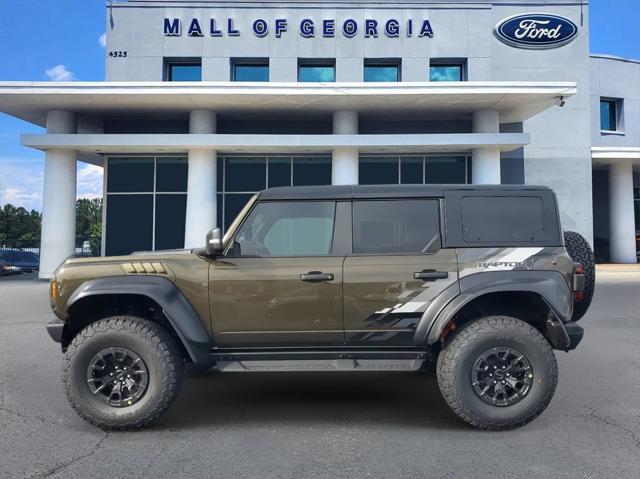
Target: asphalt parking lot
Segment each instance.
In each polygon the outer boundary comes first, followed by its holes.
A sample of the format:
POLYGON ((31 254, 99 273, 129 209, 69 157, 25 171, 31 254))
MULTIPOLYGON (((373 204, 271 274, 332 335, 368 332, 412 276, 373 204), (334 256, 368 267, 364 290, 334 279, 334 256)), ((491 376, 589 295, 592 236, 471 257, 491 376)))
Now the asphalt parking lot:
POLYGON ((93 478, 149 477, 336 478, 508 477, 637 478, 640 467, 640 272, 600 274, 594 304, 582 322, 587 332, 578 350, 568 354, 558 352, 561 379, 555 396, 546 413, 524 428, 507 432, 481 432, 468 427, 450 412, 439 394, 435 378, 403 373, 320 373, 222 374, 214 372, 188 376, 180 396, 169 412, 150 428, 135 432, 105 433, 87 424, 74 413, 65 400, 60 382, 60 347, 49 339, 43 326, 50 318, 46 284, 25 277, 0 280, 0 478, 42 477, 93 478))

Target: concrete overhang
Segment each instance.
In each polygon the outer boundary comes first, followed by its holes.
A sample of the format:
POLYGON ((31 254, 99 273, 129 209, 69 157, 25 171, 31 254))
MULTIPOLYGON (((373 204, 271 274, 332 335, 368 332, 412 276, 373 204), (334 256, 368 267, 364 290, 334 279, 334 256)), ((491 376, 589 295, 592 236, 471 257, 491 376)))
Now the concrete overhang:
POLYGON ((363 153, 410 153, 470 151, 474 148, 491 146, 497 147, 502 151, 511 151, 529 143, 529 135, 525 133, 463 133, 455 134, 331 135, 263 135, 241 134, 44 134, 29 134, 21 136, 24 145, 40 150, 57 149, 71 149, 81 154, 136 153, 153 153, 160 152, 183 153, 193 149, 212 149, 227 153, 329 153, 335 148, 356 148, 363 153))
POLYGON ((595 165, 608 165, 618 163, 628 162, 634 165, 640 165, 640 147, 592 147, 591 150, 592 160, 595 165))
POLYGON ((399 120, 425 116, 437 119, 469 117, 474 111, 493 109, 499 111, 501 124, 523 121, 553 106, 559 98, 568 98, 576 93, 576 82, 496 82, 307 83, 168 82, 0 82, 0 111, 43 127, 49 110, 69 110, 81 115, 100 118, 147 117, 160 118, 164 115, 184 114, 197 109, 209 109, 221 114, 232 113, 264 115, 284 113, 292 113, 301 118, 311 115, 326 114, 343 110, 351 110, 366 114, 387 116, 397 112, 399 120))

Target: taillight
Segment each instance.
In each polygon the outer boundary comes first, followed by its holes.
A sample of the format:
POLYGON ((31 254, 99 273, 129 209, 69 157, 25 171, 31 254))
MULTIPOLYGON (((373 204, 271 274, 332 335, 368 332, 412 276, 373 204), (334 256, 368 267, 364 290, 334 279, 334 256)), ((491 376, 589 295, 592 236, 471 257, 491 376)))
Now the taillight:
POLYGON ((575 295, 575 300, 579 302, 580 301, 582 301, 584 296, 582 291, 577 291, 573 294, 575 295))
POLYGON ((574 272, 576 274, 584 274, 585 272, 584 267, 579 263, 575 263, 574 272))

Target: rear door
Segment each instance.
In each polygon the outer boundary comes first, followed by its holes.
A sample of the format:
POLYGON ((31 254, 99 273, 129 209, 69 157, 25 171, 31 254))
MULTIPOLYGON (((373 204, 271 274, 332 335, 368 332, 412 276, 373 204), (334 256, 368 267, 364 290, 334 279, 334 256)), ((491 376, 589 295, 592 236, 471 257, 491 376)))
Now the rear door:
POLYGON ((411 198, 395 200, 353 200, 352 253, 345 258, 343 273, 343 282, 345 337, 347 344, 358 346, 413 346, 413 334, 422 314, 430 302, 442 291, 457 281, 457 263, 454 249, 443 249, 440 228, 440 203, 438 199, 411 198))

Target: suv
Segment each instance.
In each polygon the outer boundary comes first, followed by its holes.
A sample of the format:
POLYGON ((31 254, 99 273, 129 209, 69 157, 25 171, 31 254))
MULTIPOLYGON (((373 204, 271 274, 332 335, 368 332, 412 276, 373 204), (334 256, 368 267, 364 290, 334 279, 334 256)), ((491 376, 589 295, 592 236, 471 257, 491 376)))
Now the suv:
POLYGON ((394 186, 345 186, 273 188, 258 193, 248 202, 222 238, 219 228, 209 232, 203 249, 139 253, 120 257, 68 259, 56 271, 50 283, 51 306, 57 318, 47 329, 64 350, 63 379, 67 400, 84 419, 104 429, 123 429, 143 426, 160 416, 168 408, 180 390, 185 361, 202 370, 215 366, 222 372, 293 371, 417 371, 435 367, 442 396, 456 414, 469 423, 482 429, 504 429, 520 426, 535 418, 547 407, 556 387, 558 372, 554 349, 566 351, 576 348, 584 331, 575 321, 586 311, 593 291, 593 257, 589 246, 576 232, 567 234, 574 258, 566 250, 554 193, 545 187, 398 185, 394 186))

